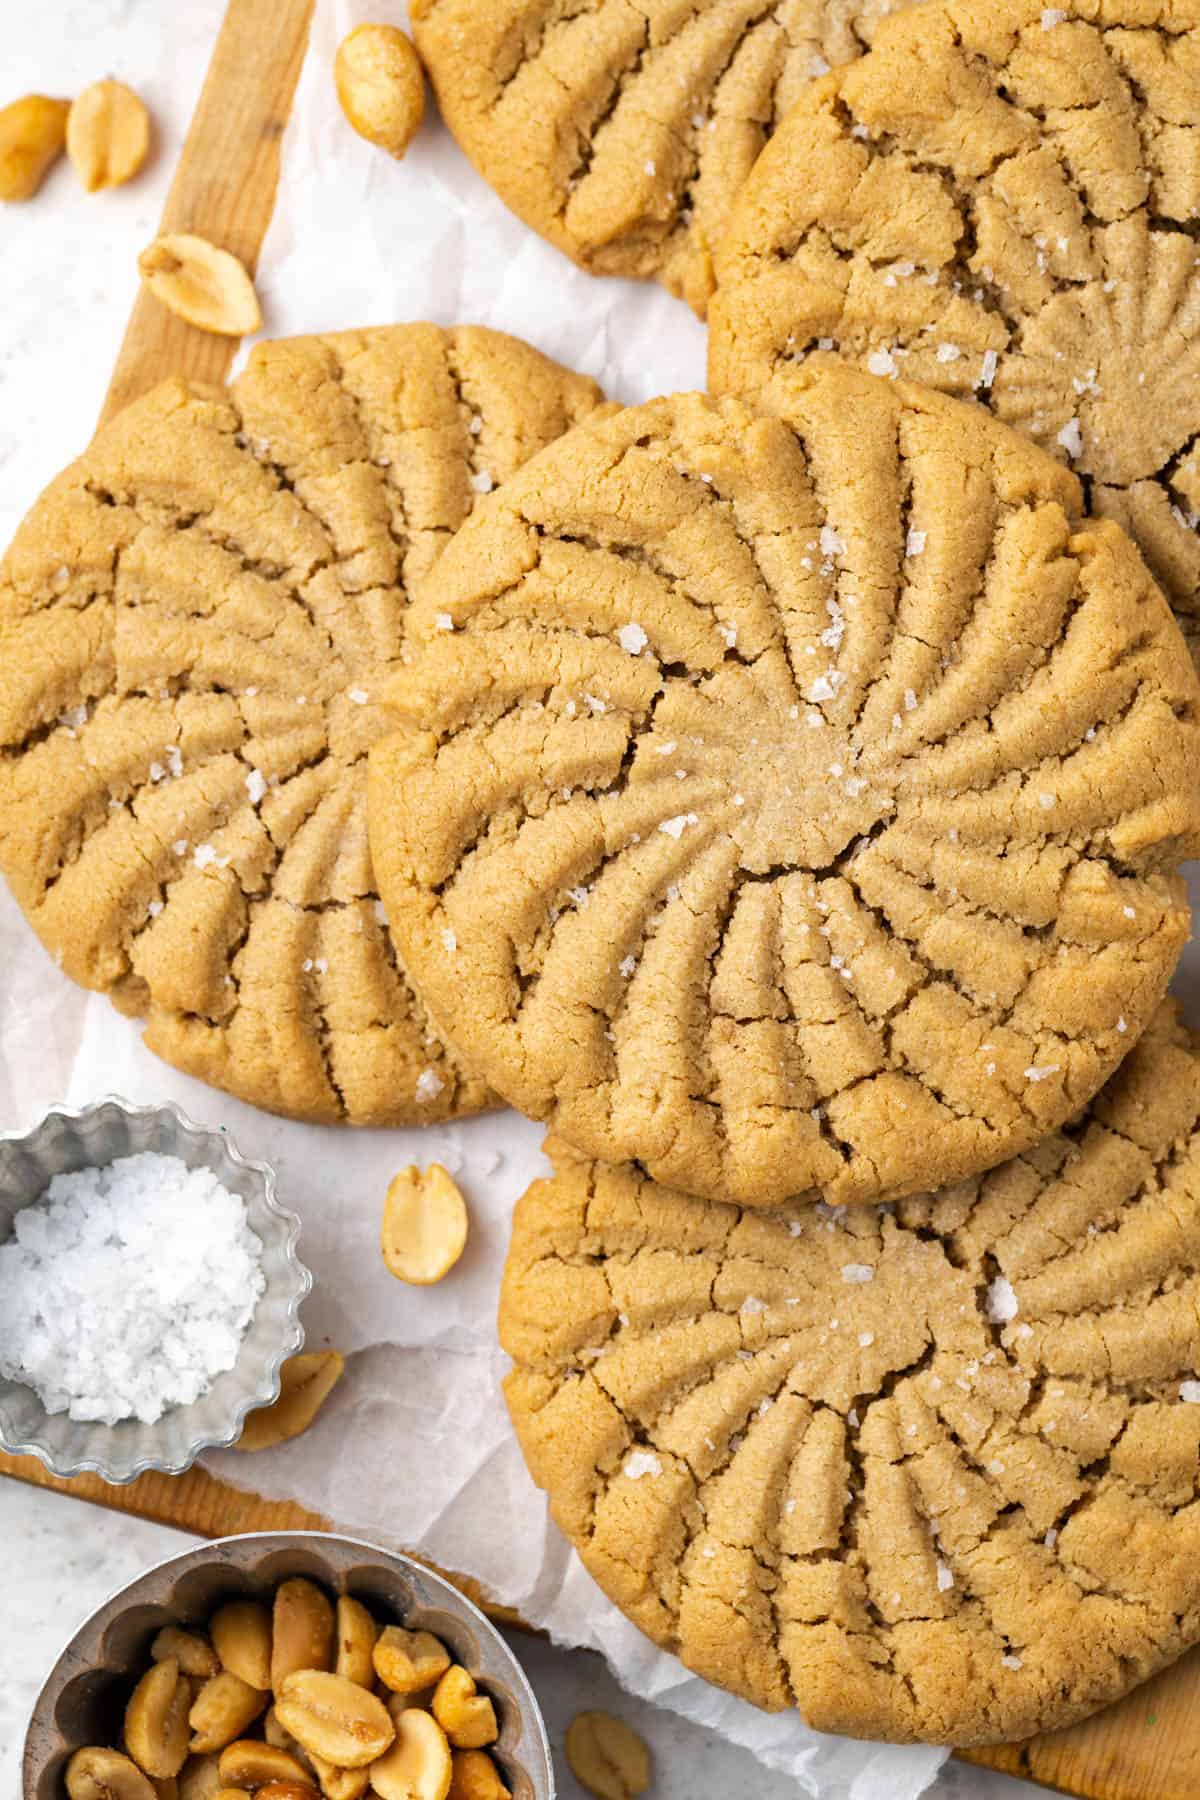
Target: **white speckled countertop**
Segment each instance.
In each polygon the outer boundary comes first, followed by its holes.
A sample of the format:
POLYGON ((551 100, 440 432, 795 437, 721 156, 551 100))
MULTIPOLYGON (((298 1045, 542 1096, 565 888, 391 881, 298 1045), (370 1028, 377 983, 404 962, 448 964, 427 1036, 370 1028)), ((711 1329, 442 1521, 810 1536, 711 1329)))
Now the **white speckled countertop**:
MULTIPOLYGON (((65 164, 56 169, 36 205, 4 210, 5 287, 0 330, 0 540, 4 542, 39 489, 89 438, 136 285, 135 255, 152 234, 223 8, 216 0, 42 0, 38 7, 9 7, 0 104, 28 90, 67 94, 109 72, 130 81, 150 102, 159 132, 155 158, 141 179, 117 194, 85 197, 65 164)), ((111 1591, 187 1542, 183 1534, 0 1480, 0 1796, 18 1795, 20 1753, 28 1713, 45 1672, 77 1623, 111 1591)), ((656 1800, 781 1800, 797 1791, 789 1780, 766 1773, 754 1759, 675 1717, 640 1705, 621 1694, 594 1655, 561 1653, 536 1639, 514 1639, 546 1710, 557 1753, 567 1720, 583 1706, 607 1705, 627 1716, 651 1742, 656 1759, 656 1800)), ((1044 1790, 951 1765, 931 1791, 937 1800, 1029 1800, 1044 1790)), ((581 1800, 581 1791, 563 1771, 562 1800, 581 1800)))

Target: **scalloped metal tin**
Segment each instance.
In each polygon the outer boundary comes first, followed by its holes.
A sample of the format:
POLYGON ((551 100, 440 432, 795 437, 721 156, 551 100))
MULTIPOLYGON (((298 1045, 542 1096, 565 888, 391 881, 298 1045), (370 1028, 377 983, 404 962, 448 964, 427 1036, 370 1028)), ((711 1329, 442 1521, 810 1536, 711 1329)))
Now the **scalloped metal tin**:
POLYGON ((0 1446, 12 1454, 33 1454, 60 1478, 92 1470, 113 1485, 123 1485, 147 1470, 183 1473, 204 1449, 227 1446, 239 1436, 246 1414, 278 1397, 282 1362, 301 1348, 305 1336, 297 1312, 313 1281, 296 1252, 301 1222, 276 1199, 274 1173, 267 1164, 244 1159, 222 1130, 197 1125, 172 1104, 133 1106, 112 1095, 79 1111, 56 1107, 31 1131, 0 1133, 0 1243, 11 1235, 15 1213, 39 1197, 55 1174, 104 1165, 118 1157, 148 1151, 178 1156, 190 1167, 206 1167, 244 1200, 250 1225, 263 1243, 262 1266, 266 1285, 244 1338, 235 1368, 216 1378, 207 1392, 191 1405, 171 1408, 153 1426, 129 1419, 112 1426, 71 1420, 66 1413, 50 1415, 29 1387, 0 1376, 0 1446))
POLYGON ((78 1630, 54 1666, 37 1700, 24 1744, 23 1800, 62 1800, 64 1767, 73 1751, 91 1743, 118 1743, 124 1707, 137 1678, 148 1664, 151 1639, 164 1624, 200 1625, 227 1598, 265 1599, 282 1579, 305 1574, 336 1594, 350 1593, 370 1606, 380 1619, 430 1631, 442 1639, 494 1702, 501 1734, 492 1749, 515 1800, 554 1800, 555 1784, 548 1740, 537 1701, 516 1657, 486 1617, 448 1582, 408 1557, 345 1536, 299 1532, 246 1535, 204 1544, 157 1565, 102 1605, 78 1630))

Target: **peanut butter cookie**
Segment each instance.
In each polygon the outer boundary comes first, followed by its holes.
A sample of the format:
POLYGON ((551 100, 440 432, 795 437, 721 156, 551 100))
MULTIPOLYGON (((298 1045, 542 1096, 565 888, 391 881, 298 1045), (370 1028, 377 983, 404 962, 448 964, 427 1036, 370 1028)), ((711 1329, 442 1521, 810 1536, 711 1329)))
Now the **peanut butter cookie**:
POLYGON ((599 402, 598 389, 513 340, 485 330, 417 325, 263 344, 228 392, 169 381, 121 415, 33 507, 0 569, 0 867, 41 939, 71 977, 146 1020, 146 1043, 169 1062, 251 1103, 311 1121, 393 1124, 444 1118, 489 1104, 487 1088, 441 1043, 392 952, 370 862, 365 817, 366 752, 385 724, 380 687, 402 644, 409 592, 483 494, 599 402))
POLYGON ((1091 511, 1117 519, 1133 534, 1200 654, 1200 278, 1194 233, 1200 206, 1200 10, 1162 0, 1075 0, 1047 9, 1034 0, 932 0, 883 24, 870 55, 809 88, 781 126, 740 195, 719 260, 720 294, 711 311, 710 383, 785 410, 800 367, 840 355, 883 376, 901 375, 979 401, 1073 466, 1085 483, 1091 511))
POLYGON ((483 177, 526 223, 593 274, 658 278, 702 314, 713 286, 713 254, 725 230, 730 204, 779 118, 811 78, 863 52, 881 18, 898 0, 590 0, 412 0, 414 33, 448 125, 483 177))
POLYGON ((887 1208, 807 1207, 792 1217, 695 1202, 626 1169, 586 1162, 554 1144, 555 1176, 532 1187, 518 1207, 501 1300, 501 1341, 515 1360, 506 1398, 530 1470, 594 1578, 641 1629, 704 1677, 771 1710, 795 1705, 814 1728, 858 1736, 971 1745, 1062 1726, 1118 1697, 1200 1640, 1200 1041, 1178 1027, 1170 1003, 1082 1118, 989 1175, 887 1208))
POLYGON ((473 516, 442 558, 411 613, 409 662, 386 690, 405 728, 372 752, 369 813, 374 863, 398 948, 442 1029, 499 1092, 590 1156, 641 1162, 658 1178, 693 1193, 762 1205, 816 1189, 835 1200, 872 1200, 958 1179, 1011 1156, 1073 1115, 1098 1088, 1153 1014, 1190 925, 1176 865, 1200 831, 1200 687, 1171 613, 1126 536, 1111 522, 1081 522, 1079 485, 1065 468, 975 407, 842 368, 814 381, 787 421, 754 416, 737 401, 678 395, 581 427, 544 452, 473 516))

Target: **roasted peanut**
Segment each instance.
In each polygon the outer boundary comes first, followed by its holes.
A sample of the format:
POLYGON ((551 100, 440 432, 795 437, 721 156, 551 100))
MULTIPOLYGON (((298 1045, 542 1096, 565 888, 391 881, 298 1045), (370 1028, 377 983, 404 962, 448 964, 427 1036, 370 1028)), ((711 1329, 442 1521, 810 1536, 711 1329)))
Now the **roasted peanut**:
POLYGON ((263 320, 250 275, 236 256, 193 234, 170 234, 159 237, 138 256, 139 273, 149 290, 175 314, 200 329, 220 335, 241 336, 258 330, 263 320))
POLYGON ((423 69, 413 44, 401 30, 393 25, 367 23, 356 28, 340 44, 335 61, 335 83, 340 105, 347 120, 359 135, 398 158, 404 155, 423 120, 425 101, 423 69))
POLYGON ((281 1392, 274 1402, 249 1414, 235 1448, 244 1451, 262 1450, 293 1439, 309 1427, 344 1371, 344 1358, 334 1349, 300 1353, 285 1361, 280 1372, 281 1392))
POLYGON ((335 1672, 362 1686, 370 1688, 374 1682, 373 1650, 379 1635, 379 1629, 367 1608, 351 1596, 343 1595, 338 1598, 336 1610, 336 1634, 337 1644, 335 1672))
POLYGON ((88 1747, 75 1752, 67 1765, 65 1783, 69 1800, 155 1800, 155 1790, 148 1778, 130 1758, 114 1750, 101 1747, 88 1747))
POLYGON ((499 1734, 495 1711, 491 1698, 477 1693, 476 1684, 470 1673, 460 1665, 453 1665, 441 1678, 432 1698, 432 1712, 453 1747, 460 1749, 478 1749, 495 1742, 499 1734))
POLYGON ((312 1772, 308 1755, 289 1732, 279 1723, 273 1704, 264 1717, 264 1738, 267 1743, 287 1751, 292 1756, 305 1768, 307 1780, 312 1772))
POLYGON ((451 1660, 449 1653, 439 1639, 425 1631, 411 1632, 399 1627, 389 1626, 383 1630, 372 1654, 376 1673, 392 1692, 402 1694, 416 1693, 435 1684, 450 1666, 451 1660))
POLYGON ((290 1782, 273 1782, 258 1790, 255 1800, 321 1800, 320 1796, 310 1784, 290 1782))
POLYGON ((360 1686, 332 1672, 306 1668, 287 1675, 276 1695, 276 1711, 278 1719, 306 1750, 341 1769, 353 1769, 372 1764, 390 1747, 396 1733, 392 1721, 382 1702, 360 1686))
POLYGON ((224 1670, 203 1685, 188 1714, 193 1733, 190 1746, 193 1755, 218 1752, 243 1734, 248 1726, 266 1709, 269 1697, 232 1673, 224 1670))
POLYGON ((271 1686, 271 1648, 272 1638, 271 1615, 264 1606, 250 1600, 236 1600, 223 1605, 212 1618, 209 1628, 219 1665, 254 1688, 265 1691, 271 1686))
POLYGON ((461 1192, 442 1165, 434 1164, 423 1171, 412 1165, 398 1172, 387 1189, 381 1237, 382 1254, 389 1271, 399 1279, 414 1285, 430 1285, 442 1279, 460 1258, 468 1236, 468 1211, 461 1192))
POLYGON ((622 1720, 597 1709, 578 1714, 568 1726, 565 1742, 567 1762, 580 1784, 599 1800, 631 1800, 649 1787, 651 1774, 649 1750, 643 1740, 622 1720))
POLYGON ((411 1708, 402 1712, 395 1725, 395 1742, 383 1757, 371 1765, 370 1776, 373 1789, 384 1800, 444 1800, 449 1790, 452 1772, 450 1749, 443 1731, 430 1713, 411 1708))
POLYGON ((184 1675, 206 1679, 218 1673, 221 1665, 213 1648, 202 1635, 186 1631, 174 1626, 166 1626, 158 1633, 151 1646, 151 1658, 157 1662, 173 1657, 184 1675))
POLYGON ((238 1789, 223 1787, 216 1792, 214 1800, 249 1800, 249 1791, 244 1789, 238 1789))
POLYGON ((490 1756, 485 1751, 472 1750, 452 1753, 452 1777, 446 1800, 512 1800, 511 1792, 505 1784, 490 1756))
POLYGON ((126 1749, 146 1775, 161 1777, 177 1776, 185 1761, 188 1751, 188 1709, 191 1697, 190 1687, 174 1656, 152 1665, 136 1686, 126 1709, 124 1727, 126 1749))
POLYGON ((304 1577, 283 1582, 275 1593, 272 1625, 271 1686, 275 1693, 277 1717, 280 1687, 288 1676, 299 1670, 331 1670, 334 1658, 335 1623, 333 1607, 323 1591, 304 1577))
POLYGON ((221 1789, 218 1760, 215 1755, 208 1754, 201 1756, 191 1756, 185 1764, 178 1777, 179 1800, 215 1800, 221 1789))
POLYGON ((151 1783, 156 1796, 156 1800, 179 1800, 179 1792, 178 1781, 176 1777, 154 1778, 151 1783))
POLYGON ((19 202, 31 199, 64 149, 70 102, 33 93, 0 108, 0 201, 19 202))
POLYGON ((308 1772, 298 1760, 285 1750, 255 1739, 237 1739, 219 1754, 219 1772, 222 1783, 228 1787, 256 1789, 272 1782, 293 1781, 308 1784, 308 1772))
POLYGON ((365 1795, 370 1784, 369 1768, 341 1769, 319 1757, 312 1757, 313 1768, 316 1774, 325 1800, 359 1800, 365 1795))
POLYGON ((138 173, 145 162, 150 142, 150 117, 144 104, 133 90, 119 81, 108 79, 95 82, 81 92, 71 106, 66 126, 66 149, 75 171, 87 192, 122 185, 138 173))

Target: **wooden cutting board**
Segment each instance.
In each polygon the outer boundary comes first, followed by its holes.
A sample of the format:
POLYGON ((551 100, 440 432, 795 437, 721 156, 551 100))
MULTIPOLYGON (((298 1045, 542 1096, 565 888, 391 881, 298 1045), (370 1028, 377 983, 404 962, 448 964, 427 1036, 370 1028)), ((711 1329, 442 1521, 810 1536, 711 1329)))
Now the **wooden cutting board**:
MULTIPOLYGON (((236 253, 252 271, 275 204, 280 145, 305 52, 315 0, 229 0, 205 84, 164 210, 161 231, 194 231, 236 253)), ((1082 1725, 1015 1745, 961 1753, 964 1760, 1031 1780, 1083 1800, 1200 1800, 1200 1648, 1120 1703, 1082 1725)), ((65 1482, 49 1475, 36 1460, 0 1454, 0 1474, 204 1536, 279 1529, 329 1529, 329 1521, 292 1502, 268 1501, 220 1482, 198 1466, 176 1478, 152 1472, 119 1489, 89 1475, 65 1482)), ((237 342, 203 333, 178 320, 143 290, 134 306, 107 395, 100 423, 170 372, 218 383, 226 376, 237 342)), ((470 1578, 451 1577, 502 1622, 521 1623, 512 1612, 489 1605, 470 1578)))

